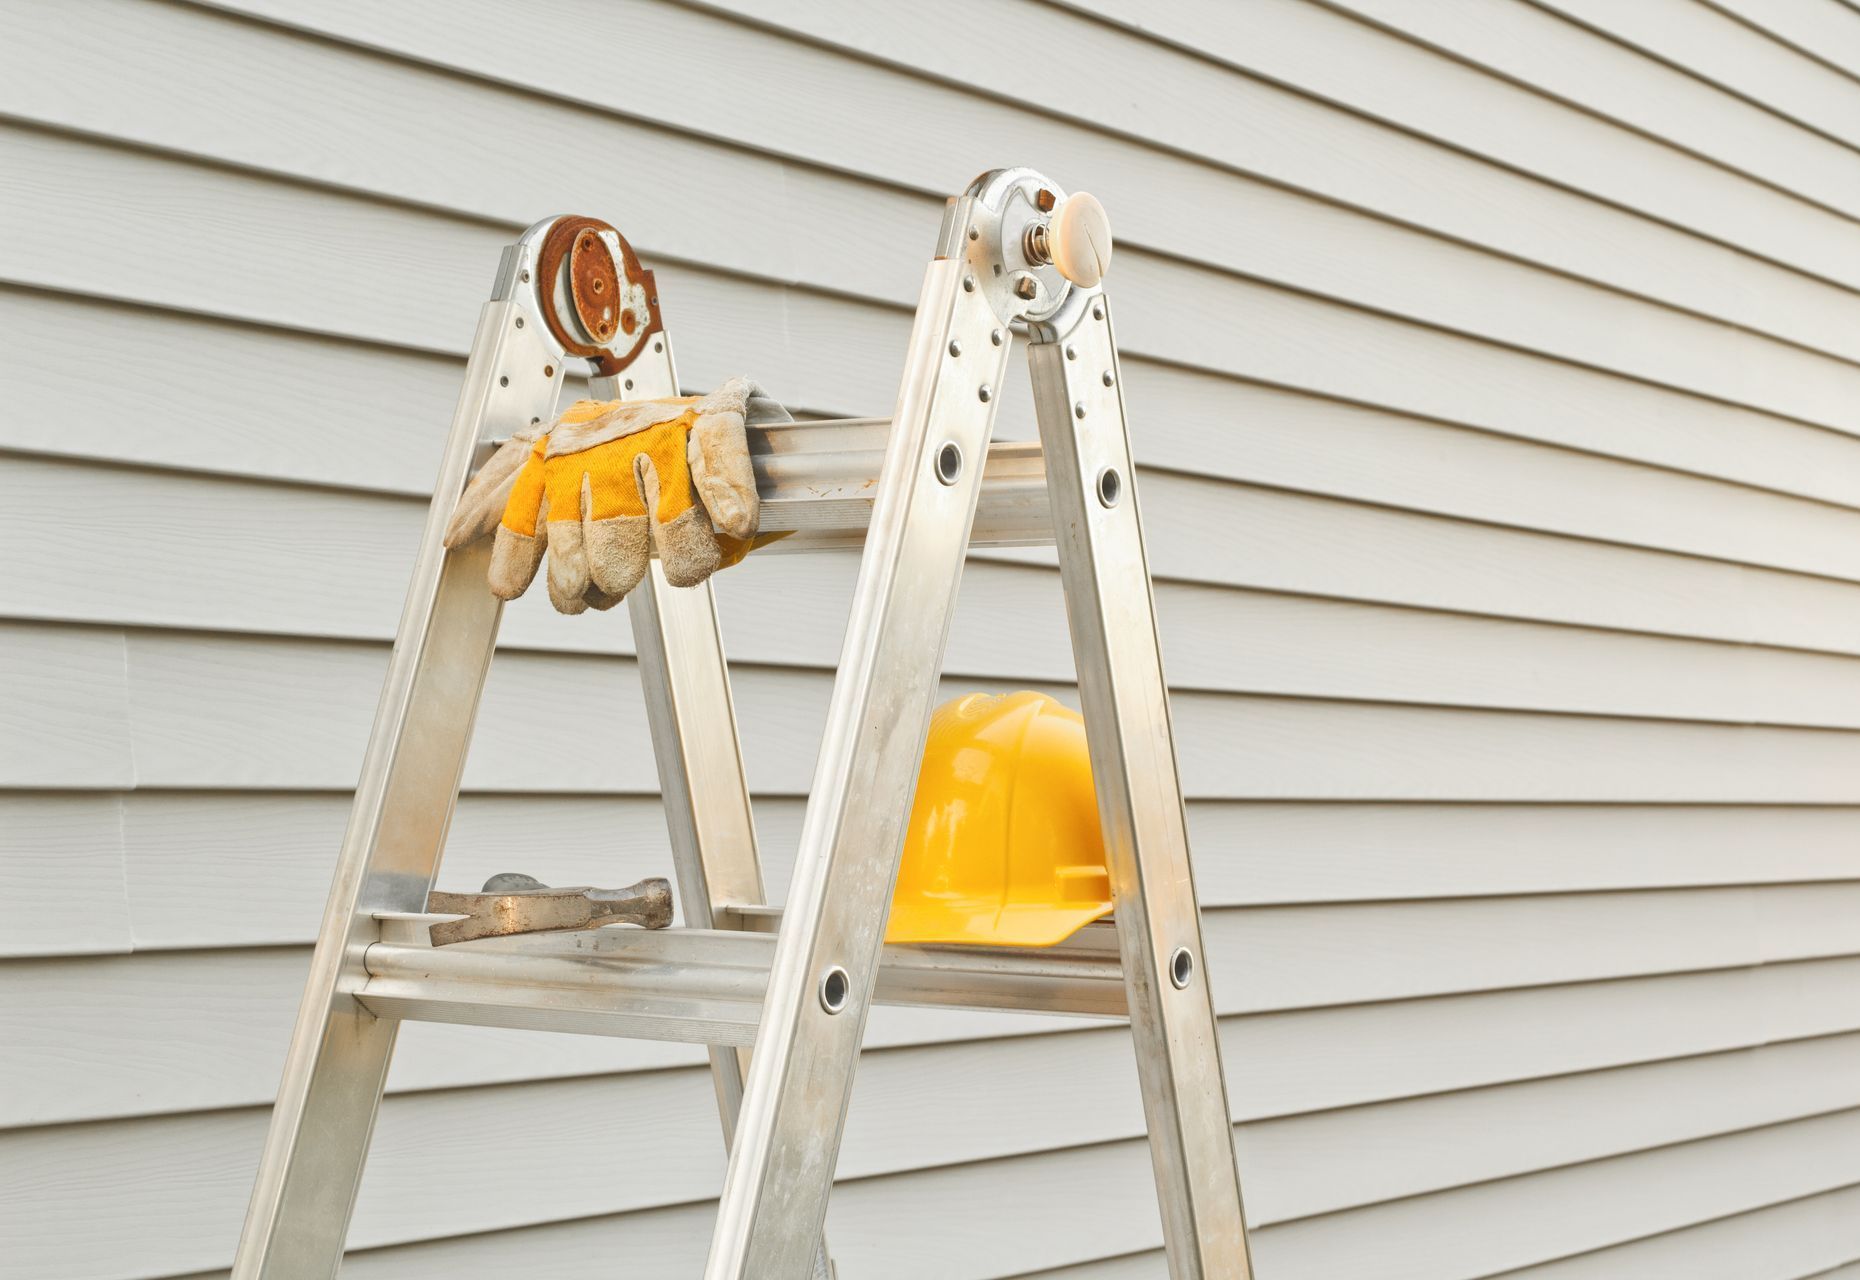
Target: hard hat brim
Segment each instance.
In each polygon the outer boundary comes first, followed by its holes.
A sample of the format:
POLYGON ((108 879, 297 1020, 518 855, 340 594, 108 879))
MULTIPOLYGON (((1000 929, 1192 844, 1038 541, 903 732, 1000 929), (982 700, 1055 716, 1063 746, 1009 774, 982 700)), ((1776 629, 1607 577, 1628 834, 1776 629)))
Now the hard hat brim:
POLYGON ((1085 926, 1112 913, 1111 902, 1058 905, 1030 904, 1003 904, 998 897, 965 901, 926 903, 893 903, 885 939, 889 943, 1043 947, 1061 943, 1085 926))

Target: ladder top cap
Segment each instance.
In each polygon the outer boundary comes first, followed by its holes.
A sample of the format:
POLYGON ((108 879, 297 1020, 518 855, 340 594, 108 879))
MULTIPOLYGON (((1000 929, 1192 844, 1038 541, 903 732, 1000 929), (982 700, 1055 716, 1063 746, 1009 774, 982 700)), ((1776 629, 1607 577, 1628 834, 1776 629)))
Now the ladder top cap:
POLYGON ((1062 202, 1052 216, 1050 231, 1053 264, 1068 281, 1083 288, 1092 288, 1101 283, 1112 259, 1113 243, 1108 217, 1101 202, 1089 193, 1076 192, 1062 202))

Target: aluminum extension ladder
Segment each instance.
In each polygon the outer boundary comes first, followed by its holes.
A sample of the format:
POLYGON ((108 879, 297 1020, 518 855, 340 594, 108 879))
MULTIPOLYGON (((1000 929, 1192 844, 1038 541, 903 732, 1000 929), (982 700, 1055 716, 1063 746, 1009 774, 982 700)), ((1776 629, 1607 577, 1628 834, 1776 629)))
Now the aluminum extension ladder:
POLYGON ((235 1277, 280 1280, 336 1274, 399 1023, 415 1019, 707 1043, 730 1155, 706 1275, 711 1280, 796 1280, 828 1273, 822 1229, 867 1010, 872 1001, 1130 1017, 1171 1276, 1246 1280, 1249 1260, 1110 316, 1099 282, 1109 228, 1032 170, 991 171, 950 202, 919 300, 895 417, 752 428, 765 530, 794 531, 757 554, 864 545, 859 575, 785 910, 767 908, 711 586, 669 589, 657 566, 628 598, 686 927, 526 933, 435 947, 429 901, 502 611, 485 584, 489 540, 448 553, 440 539, 466 479, 492 440, 553 414, 569 359, 584 360, 598 398, 652 398, 679 393, 654 281, 613 227, 581 217, 546 220, 507 249, 475 339, 237 1255, 235 1277), (882 945, 886 914, 966 548, 1056 543, 1116 906, 1114 917, 1046 950, 882 945), (1041 445, 989 442, 1016 319, 1026 323, 1041 445))

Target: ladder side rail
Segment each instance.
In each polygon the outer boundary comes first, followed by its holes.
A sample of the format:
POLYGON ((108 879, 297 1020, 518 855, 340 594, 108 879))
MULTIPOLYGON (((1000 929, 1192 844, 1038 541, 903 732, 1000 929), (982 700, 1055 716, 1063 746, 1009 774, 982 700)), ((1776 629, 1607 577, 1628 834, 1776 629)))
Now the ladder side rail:
MULTIPOLYGON (((670 838, 684 926, 701 929, 717 928, 716 908, 728 904, 763 904, 765 895, 748 786, 712 583, 708 580, 690 588, 671 588, 656 557, 628 600, 631 625, 670 838)), ((594 392, 601 397, 647 399, 680 394, 668 337, 661 335, 633 366, 624 388, 614 379, 598 380, 594 392)), ((711 1044, 709 1056, 726 1151, 734 1142, 749 1057, 748 1049, 711 1044)), ((832 1275, 824 1240, 817 1249, 815 1277, 826 1280, 832 1275)))
POLYGON ((1102 294, 1080 290, 1055 320, 1037 331, 1028 353, 1064 590, 1116 910, 1120 949, 1171 1276, 1176 1280, 1248 1280, 1250 1267, 1232 1132, 1192 871, 1152 590, 1139 519, 1121 380, 1108 305, 1102 294))
POLYGON ((515 269, 508 254, 498 294, 482 311, 396 639, 232 1272, 240 1280, 333 1276, 338 1268, 399 1023, 375 1017, 351 993, 366 981, 362 953, 378 936, 376 911, 423 911, 440 859, 501 614, 501 603, 485 589, 489 541, 448 553, 442 545, 443 532, 480 447, 551 413, 561 380, 561 361, 501 284, 515 269))
MULTIPOLYGON (((671 588, 656 557, 627 601, 669 836, 684 927, 706 929, 717 927, 714 907, 727 902, 763 903, 763 887, 749 794, 711 581, 683 589, 671 588)), ((661 335, 652 354, 637 361, 623 388, 613 378, 597 381, 593 390, 600 397, 648 399, 680 394, 668 337, 661 335)), ((726 1147, 731 1143, 741 1098, 743 1063, 733 1048, 711 1046, 711 1063, 726 1147)))
MULTIPOLYGON (((677 874, 684 925, 712 929, 714 908, 730 902, 762 904, 764 895, 751 804, 711 580, 686 588, 671 588, 656 557, 643 580, 628 597, 629 613, 677 874)), ((615 377, 594 381, 596 396, 633 400, 678 396, 679 392, 669 339, 663 335, 631 367, 623 389, 615 377)))
POLYGON ((796 1280, 807 1275, 824 1219, 917 772, 971 526, 1010 338, 959 248, 975 200, 951 201, 938 256, 926 273, 804 822, 706 1273, 710 1280, 796 1280))
POLYGON ((655 559, 651 573, 629 600, 642 681, 649 683, 647 706, 679 878, 684 925, 696 928, 731 928, 722 909, 730 905, 760 905, 766 902, 747 783, 711 583, 688 588, 670 587, 655 559))
MULTIPOLYGON (((668 823, 684 926, 701 929, 718 928, 715 907, 732 902, 760 903, 764 898, 727 677, 719 680, 709 669, 711 654, 721 664, 721 650, 705 632, 715 626, 714 599, 709 582, 685 590, 668 586, 655 559, 648 575, 629 597, 633 632, 668 823), (705 723, 721 713, 732 717, 726 721, 705 723)), ((711 1046, 711 1064, 726 1148, 733 1142, 737 1114, 740 1108, 747 1054, 721 1046, 711 1046)))

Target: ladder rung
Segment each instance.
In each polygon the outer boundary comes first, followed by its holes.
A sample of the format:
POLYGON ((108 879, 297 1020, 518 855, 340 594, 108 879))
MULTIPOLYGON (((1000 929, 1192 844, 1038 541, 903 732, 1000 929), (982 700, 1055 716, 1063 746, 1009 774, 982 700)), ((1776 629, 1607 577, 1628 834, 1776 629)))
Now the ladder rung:
MULTIPOLYGON (((750 1045, 755 1037, 776 941, 774 933, 687 929, 643 930, 624 927, 495 938, 434 948, 426 939, 428 925, 453 916, 382 913, 383 941, 370 946, 365 955, 366 980, 354 995, 383 1017, 727 1045, 750 1045)), ((1115 931, 1094 925, 1059 947, 1035 949, 886 946, 878 982, 878 1003, 1122 1017, 1126 1006, 1115 931)))
MULTIPOLYGON (((829 420, 753 427, 748 435, 762 501, 761 529, 765 532, 793 531, 793 536, 770 544, 763 552, 856 548, 863 543, 890 432, 889 419, 829 420)), ((995 547, 1052 545, 1053 537, 1041 446, 1037 442, 997 441, 989 445, 970 545, 995 547)))

